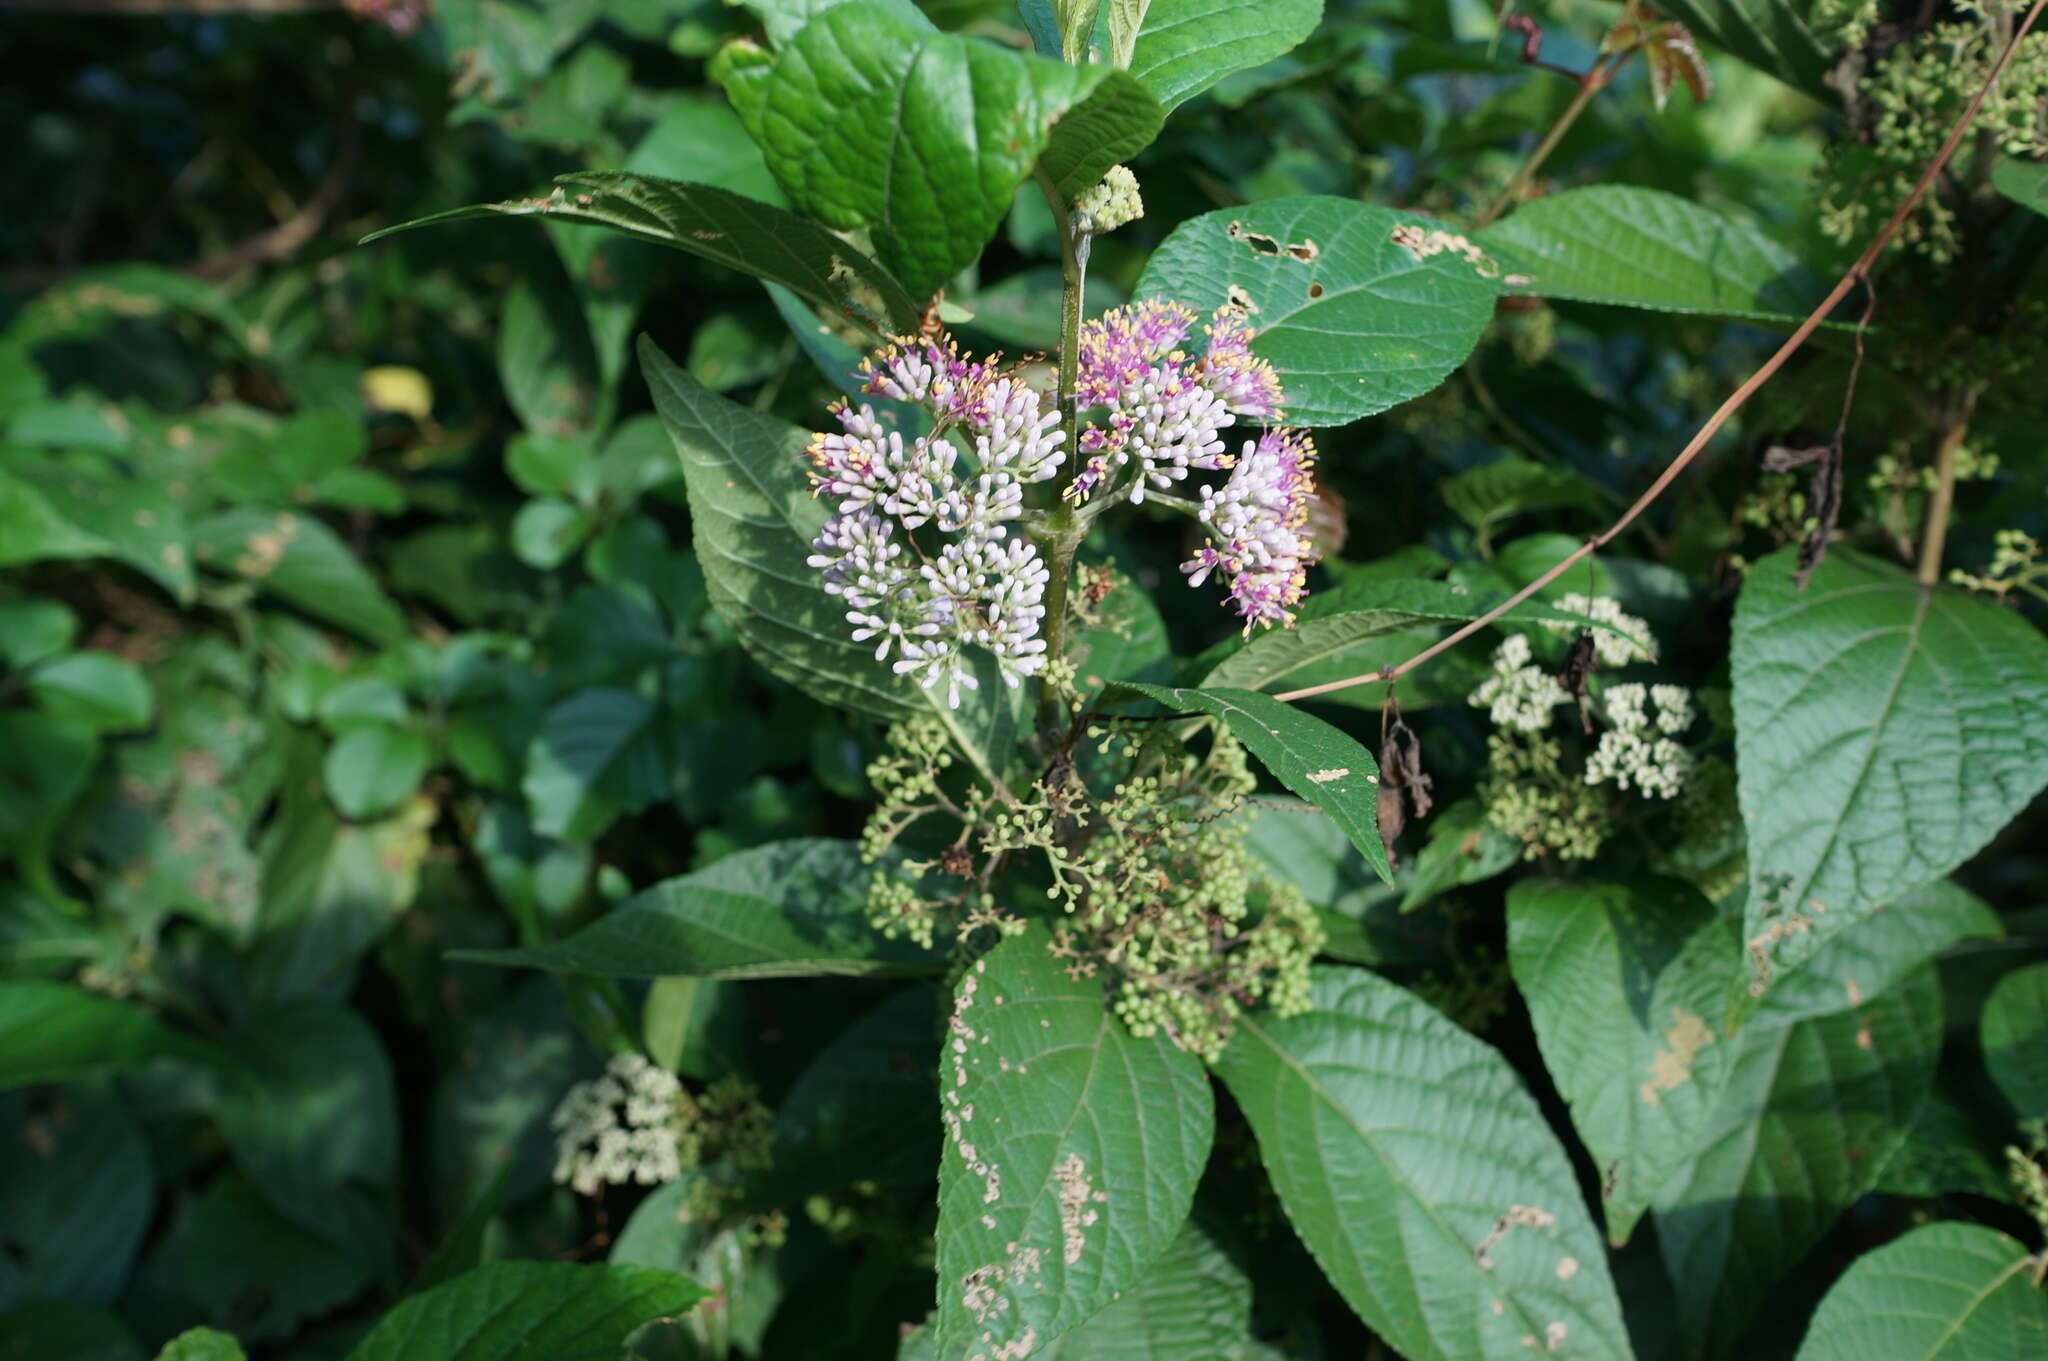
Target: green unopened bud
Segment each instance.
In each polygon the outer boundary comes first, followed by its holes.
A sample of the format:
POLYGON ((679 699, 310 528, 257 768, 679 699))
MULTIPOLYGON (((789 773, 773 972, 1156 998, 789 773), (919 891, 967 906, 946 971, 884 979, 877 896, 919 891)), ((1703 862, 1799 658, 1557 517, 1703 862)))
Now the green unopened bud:
POLYGON ((1090 234, 1107 233, 1143 216, 1144 207, 1135 175, 1125 165, 1112 166, 1099 184, 1083 192, 1075 204, 1080 230, 1090 234))

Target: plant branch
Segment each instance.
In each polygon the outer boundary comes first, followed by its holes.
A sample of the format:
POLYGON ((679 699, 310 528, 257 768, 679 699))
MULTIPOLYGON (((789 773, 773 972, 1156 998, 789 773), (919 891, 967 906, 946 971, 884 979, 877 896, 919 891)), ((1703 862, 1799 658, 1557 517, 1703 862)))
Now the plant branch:
POLYGON ((1403 662, 1349 678, 1278 694, 1276 698, 1287 702, 1364 684, 1395 679, 1475 634, 1536 593, 1581 560, 1618 536, 1671 486, 1729 420, 1807 342, 1828 315, 1860 284, 1865 283, 1873 263, 1921 202, 1954 153, 2021 42, 2048 5, 2048 0, 2034 0, 1987 76, 1912 189, 1846 273, 1777 350, 1721 404, 1645 492, 1611 524, 1551 568, 1476 619, 1403 662))
POLYGON ((1916 576, 1923 587, 1931 588, 1939 582, 1954 491, 1958 454, 1965 437, 1975 402, 1975 392, 1963 395, 1943 429, 1936 457, 1936 484, 1925 513, 1916 576))
MULTIPOLYGON (((1080 332, 1083 318, 1085 273, 1091 238, 1076 229, 1071 205, 1066 203, 1042 168, 1033 174, 1053 214, 1061 245, 1063 292, 1056 395, 1065 445, 1070 458, 1077 457, 1079 416, 1077 398, 1080 332)), ((1086 527, 1078 523, 1073 506, 1062 495, 1050 509, 1036 537, 1046 558, 1049 575, 1046 591, 1043 630, 1046 663, 1058 663, 1064 652, 1070 583, 1075 555, 1086 527)), ((1051 679, 1041 679, 1040 729, 1050 740, 1065 724, 1066 718, 1051 679)))

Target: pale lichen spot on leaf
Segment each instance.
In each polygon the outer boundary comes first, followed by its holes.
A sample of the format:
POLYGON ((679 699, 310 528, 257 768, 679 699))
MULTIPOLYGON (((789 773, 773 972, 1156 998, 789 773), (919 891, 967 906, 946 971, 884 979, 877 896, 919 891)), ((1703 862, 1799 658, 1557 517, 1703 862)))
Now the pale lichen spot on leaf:
POLYGON ((1087 1207, 1092 1198, 1099 1201, 1086 1175, 1086 1164, 1078 1154, 1070 1151, 1054 1170, 1062 1239, 1062 1257, 1067 1266, 1079 1262, 1085 1247, 1086 1230, 1097 1222, 1098 1212, 1087 1207))
POLYGON ((1489 1233, 1474 1250, 1474 1261, 1483 1270, 1491 1271, 1495 1264, 1491 1252, 1513 1227, 1548 1228, 1556 1223, 1555 1215, 1539 1207, 1515 1204, 1497 1218, 1489 1233))
POLYGON ((1556 1269, 1556 1274, 1560 1280, 1570 1280, 1576 1275, 1579 1269, 1579 1264, 1576 1258, 1571 1256, 1565 1256, 1560 1261, 1556 1269))
POLYGON ((1650 1077, 1639 1088, 1640 1099, 1651 1106, 1660 1106, 1663 1092, 1677 1088, 1689 1079, 1692 1067, 1701 1049, 1714 1040, 1712 1033, 1699 1016, 1677 1007, 1672 1007, 1673 1024, 1664 1030, 1666 1045, 1653 1056, 1649 1066, 1650 1077))
POLYGON ((1568 1331, 1567 1325, 1561 1321, 1554 1321, 1545 1326, 1546 1350, 1555 1352, 1562 1346, 1566 1338, 1568 1331))

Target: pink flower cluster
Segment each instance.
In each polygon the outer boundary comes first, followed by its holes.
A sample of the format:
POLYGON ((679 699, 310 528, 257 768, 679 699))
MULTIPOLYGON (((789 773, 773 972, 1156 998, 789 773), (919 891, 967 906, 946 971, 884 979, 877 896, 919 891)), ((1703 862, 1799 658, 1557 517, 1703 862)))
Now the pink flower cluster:
POLYGON ((1264 422, 1279 417, 1280 387, 1271 365, 1250 354, 1251 331, 1241 309, 1221 308, 1205 328, 1206 344, 1198 357, 1180 349, 1197 319, 1192 310, 1176 302, 1146 301, 1115 309, 1081 327, 1076 399, 1082 410, 1106 409, 1106 420, 1087 424, 1078 441, 1085 462, 1064 495, 1082 501, 1131 461, 1139 467, 1128 494, 1134 503, 1143 501, 1148 489, 1168 490, 1195 470, 1222 470, 1231 464, 1220 434, 1241 416, 1264 422))
POLYGON ((950 344, 906 340, 871 357, 862 365, 863 391, 923 407, 934 417, 933 431, 906 443, 900 431, 885 427, 870 404, 838 404, 833 411, 841 430, 816 434, 807 449, 817 490, 838 498, 837 511, 822 528, 807 562, 825 573, 825 590, 843 600, 855 642, 877 641, 878 661, 896 651, 895 672, 915 675, 926 690, 948 681, 948 703, 957 708, 961 690, 978 686, 961 655, 963 645, 980 646, 995 655, 1003 678, 1012 687, 1043 664, 1043 593, 1050 575, 1034 544, 1009 534, 1008 523, 1022 516, 1024 484, 1055 477, 1065 459, 1057 410, 1045 410, 1039 393, 991 361, 969 361, 950 344), (909 533, 928 525, 947 538, 928 554, 909 533))
POLYGON ((1198 588, 1213 570, 1226 580, 1230 599, 1249 633, 1254 626, 1294 623, 1293 608, 1306 593, 1306 570, 1319 556, 1305 530, 1315 489, 1312 472, 1316 451, 1304 431, 1276 428, 1245 444, 1222 488, 1203 487, 1200 517, 1210 530, 1211 542, 1181 567, 1198 588))

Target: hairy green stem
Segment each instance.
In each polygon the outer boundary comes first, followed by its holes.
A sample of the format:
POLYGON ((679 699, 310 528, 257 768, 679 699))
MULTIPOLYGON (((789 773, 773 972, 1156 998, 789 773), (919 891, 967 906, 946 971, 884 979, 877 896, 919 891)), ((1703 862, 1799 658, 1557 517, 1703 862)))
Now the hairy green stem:
MULTIPOLYGON (((1077 459, 1079 412, 1076 396, 1085 275, 1091 237, 1075 229, 1071 205, 1066 203, 1051 180, 1041 169, 1034 174, 1056 222, 1061 244, 1063 291, 1056 391, 1067 457, 1077 459)), ((1064 655, 1069 593, 1075 555, 1085 531, 1085 521, 1062 496, 1048 512, 1036 535, 1049 572, 1043 629, 1046 662, 1050 666, 1064 655)), ((1051 679, 1040 679, 1040 735, 1052 741, 1067 724, 1064 710, 1051 679)))

